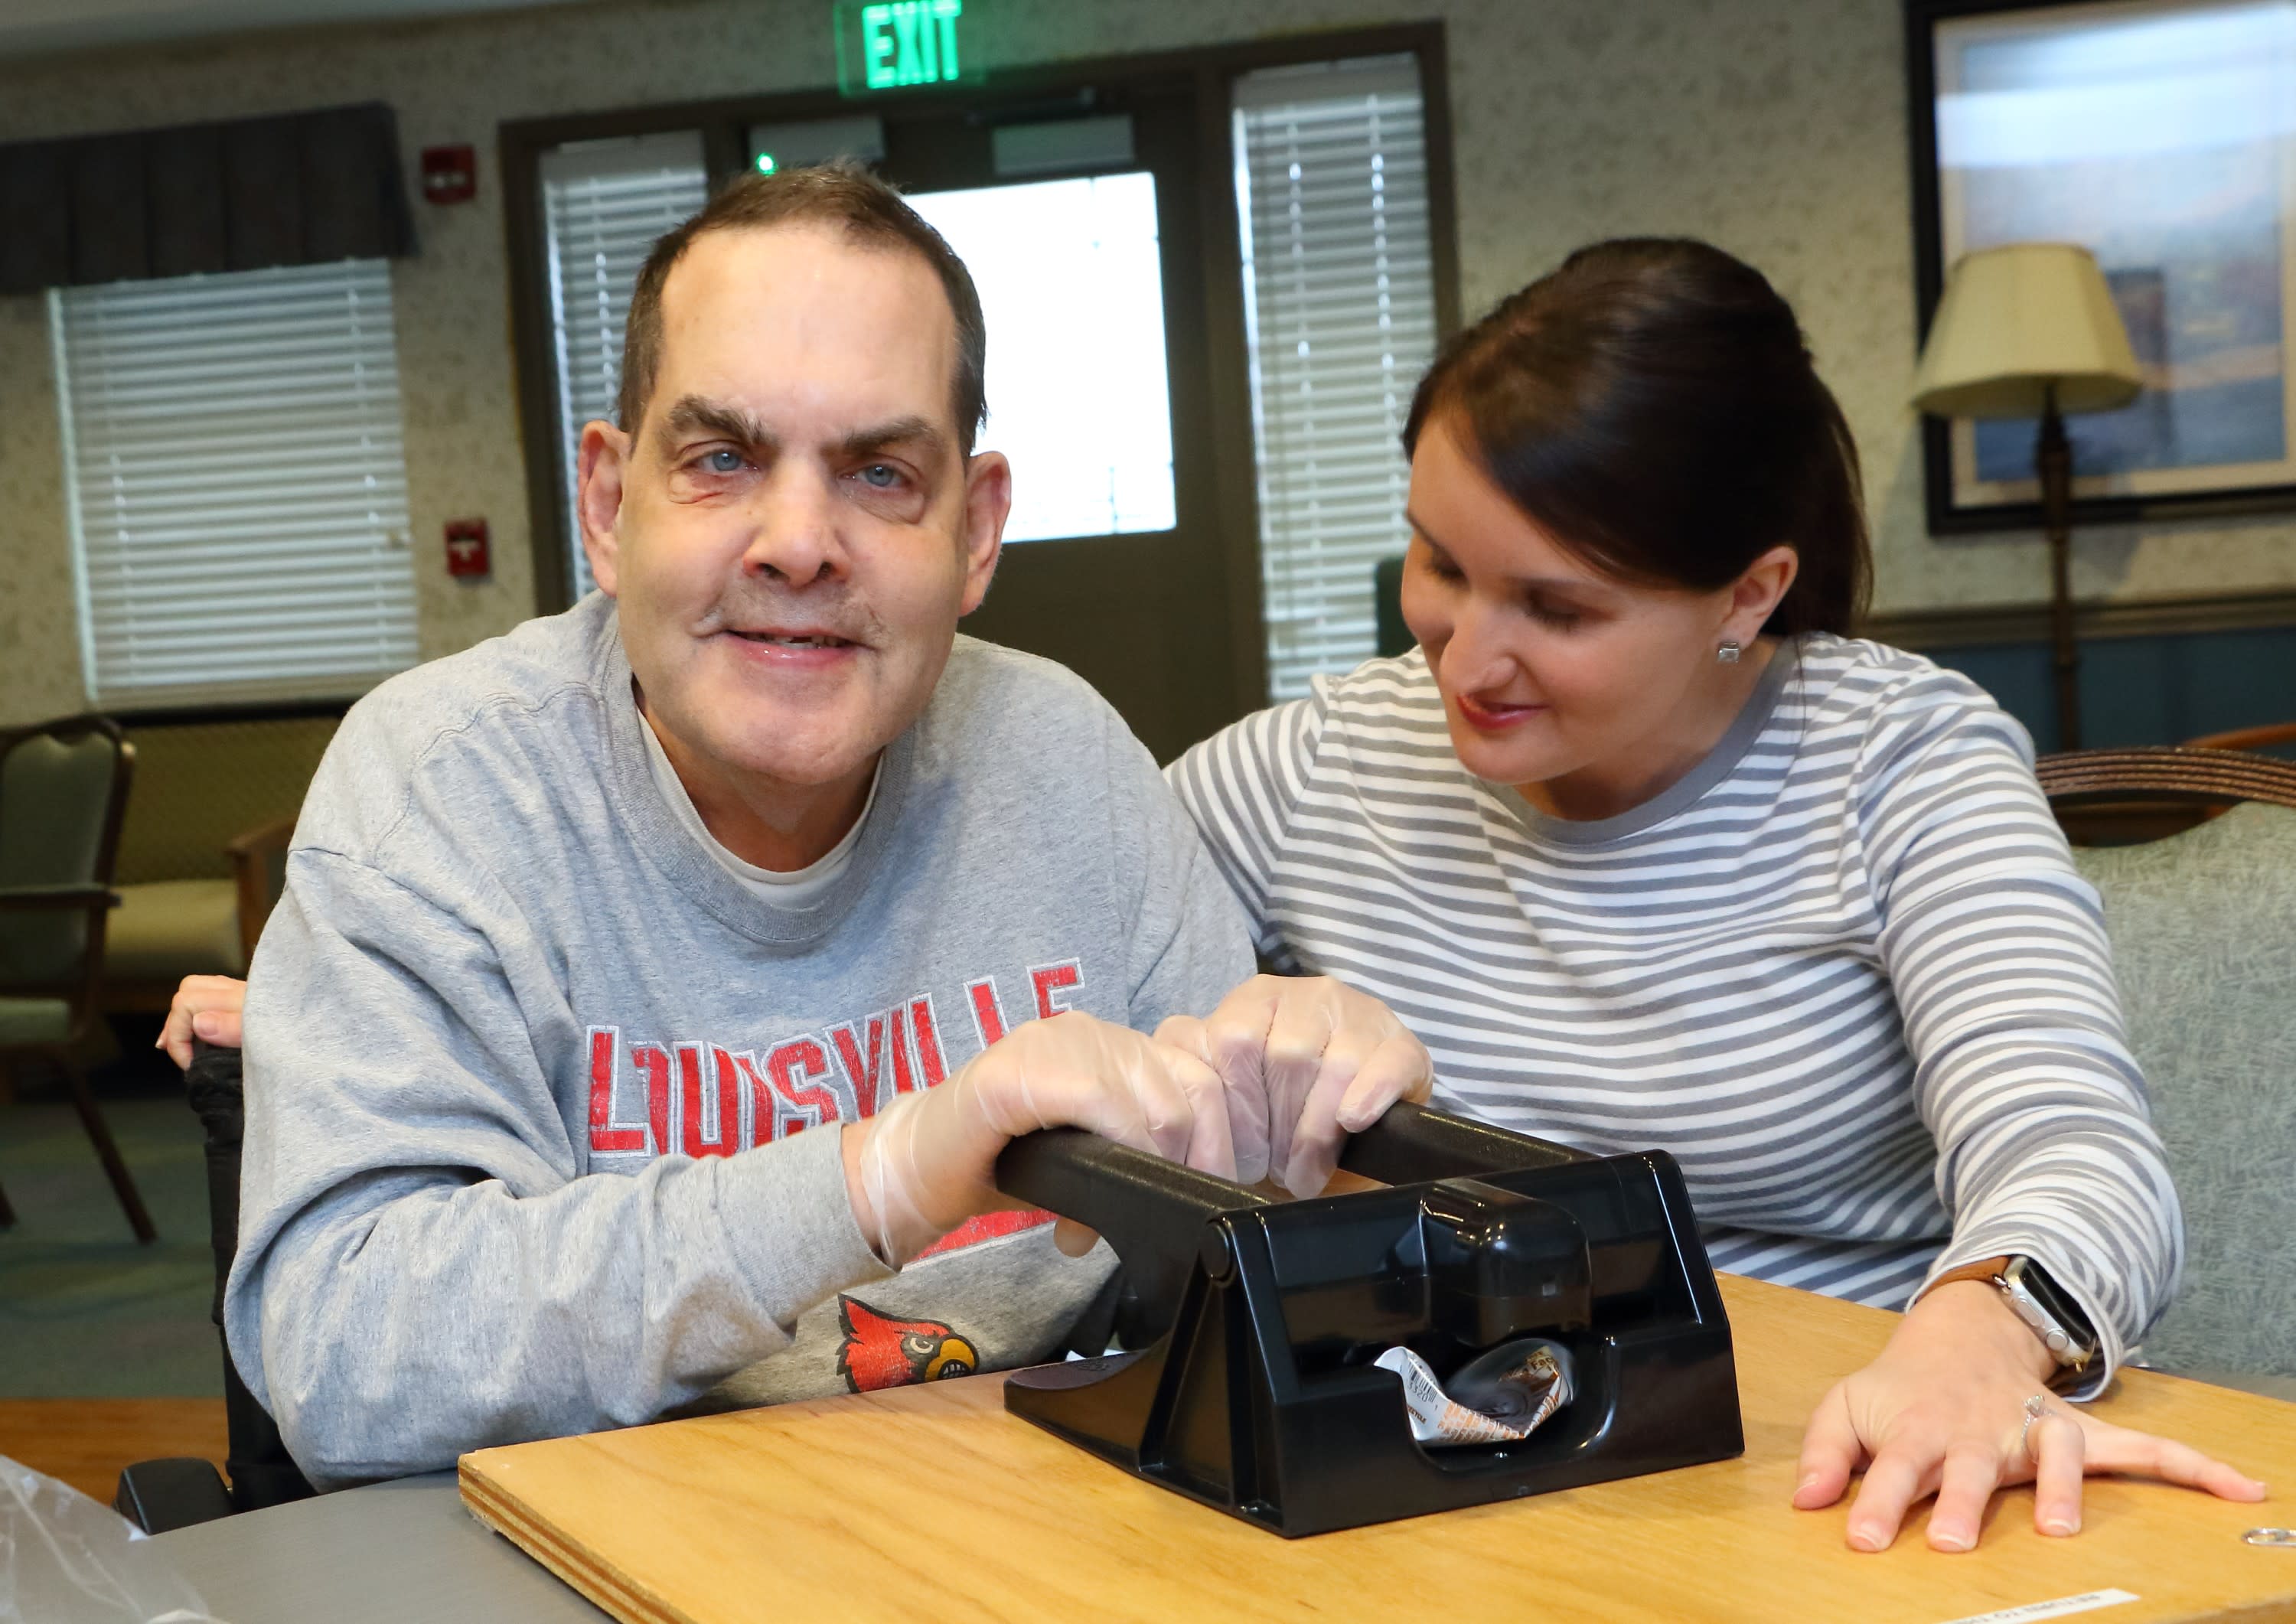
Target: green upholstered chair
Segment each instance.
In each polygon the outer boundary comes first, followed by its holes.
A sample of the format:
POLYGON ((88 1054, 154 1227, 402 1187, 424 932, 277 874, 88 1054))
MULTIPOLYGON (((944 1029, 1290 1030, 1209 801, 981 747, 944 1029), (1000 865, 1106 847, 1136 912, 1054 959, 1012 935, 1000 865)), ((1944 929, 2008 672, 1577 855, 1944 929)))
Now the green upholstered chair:
POLYGON ((337 713, 149 721, 133 727, 136 785, 126 813, 113 884, 121 900, 107 928, 103 999, 107 1013, 165 1011, 183 977, 198 973, 242 977, 270 907, 283 888, 286 851, 304 793, 339 721, 337 713))
POLYGON ((1398 554, 1377 561, 1374 568, 1374 598, 1376 655, 1384 658, 1406 654, 1416 644, 1401 614, 1400 594, 1404 556, 1398 554))
MULTIPOLYGON (((88 715, 0 736, 0 1063, 34 1054, 54 1062, 67 1076, 78 1111, 139 1242, 154 1241, 155 1228, 86 1082, 75 1052, 94 1015, 101 984, 107 915, 118 900, 110 885, 134 760, 132 749, 111 720, 88 715)), ((0 1195, 0 1225, 14 1222, 4 1195, 0 1195)))
POLYGON ((2143 1362, 2169 1371, 2296 1397, 2296 764, 2221 751, 2188 750, 2076 751, 2041 761, 2041 783, 2060 808, 2150 800, 2231 808, 2183 833, 2144 843, 2077 849, 2076 863, 2101 893, 2130 1033, 2186 1217, 2187 1263, 2179 1295, 2144 1342, 2143 1362))

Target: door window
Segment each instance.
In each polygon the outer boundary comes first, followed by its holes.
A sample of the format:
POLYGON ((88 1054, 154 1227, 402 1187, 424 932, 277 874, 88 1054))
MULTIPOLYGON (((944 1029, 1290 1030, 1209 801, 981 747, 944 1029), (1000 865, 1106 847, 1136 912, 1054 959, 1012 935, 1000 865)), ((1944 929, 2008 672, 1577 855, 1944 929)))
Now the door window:
POLYGON ((1012 542, 1170 530, 1176 523, 1172 439, 1154 176, 1140 172, 915 193, 907 200, 964 261, 979 291, 989 339, 985 384, 990 420, 981 446, 1005 453, 1013 467, 1014 503, 1004 537, 1012 542))
POLYGON ((657 240, 700 209, 709 194, 701 138, 698 131, 676 131, 646 136, 571 144, 545 153, 540 164, 559 423, 559 444, 570 596, 578 600, 593 587, 577 515, 578 447, 583 426, 591 420, 615 421, 627 312, 637 274, 657 240))

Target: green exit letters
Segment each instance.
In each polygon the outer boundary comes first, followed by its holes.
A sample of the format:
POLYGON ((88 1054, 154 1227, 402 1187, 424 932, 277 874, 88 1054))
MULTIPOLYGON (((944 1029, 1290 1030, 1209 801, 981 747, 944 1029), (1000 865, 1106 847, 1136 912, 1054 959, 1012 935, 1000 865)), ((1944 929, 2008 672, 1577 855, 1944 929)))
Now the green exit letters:
POLYGON ((967 20, 964 0, 842 0, 834 9, 840 89, 846 94, 935 85, 970 77, 970 64, 960 26, 967 20))

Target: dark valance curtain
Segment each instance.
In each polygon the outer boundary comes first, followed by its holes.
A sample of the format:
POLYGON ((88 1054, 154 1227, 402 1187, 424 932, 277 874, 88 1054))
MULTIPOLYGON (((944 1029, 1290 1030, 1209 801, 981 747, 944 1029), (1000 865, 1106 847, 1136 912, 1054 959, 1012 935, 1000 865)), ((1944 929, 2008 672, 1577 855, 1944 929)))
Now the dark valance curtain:
POLYGON ((378 103, 226 122, 0 145, 0 295, 53 287, 412 254, 415 247, 391 108, 378 103))

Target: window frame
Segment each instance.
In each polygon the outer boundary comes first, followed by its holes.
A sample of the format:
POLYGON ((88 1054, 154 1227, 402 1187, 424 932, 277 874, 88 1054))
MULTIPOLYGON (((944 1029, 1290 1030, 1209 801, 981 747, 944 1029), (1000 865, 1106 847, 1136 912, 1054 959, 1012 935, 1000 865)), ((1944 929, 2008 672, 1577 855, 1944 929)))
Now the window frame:
MULTIPOLYGON (((1459 330, 1462 321, 1446 25, 1439 20, 992 70, 980 83, 847 98, 832 87, 502 122, 497 132, 512 283, 512 329, 537 613, 554 613, 569 605, 571 537, 562 526, 561 492, 568 477, 559 436, 540 162, 543 152, 563 143, 699 128, 712 191, 748 168, 747 132, 752 125, 808 121, 881 110, 885 114, 1010 110, 1017 99, 1069 107, 1095 85, 1185 86, 1193 96, 1205 174, 1232 176, 1235 160, 1230 106, 1234 80, 1256 69, 1406 53, 1417 58, 1424 116, 1438 344, 1459 330)), ((1241 610, 1232 644, 1239 692, 1265 695, 1267 689, 1256 463, 1239 224, 1233 185, 1204 185, 1198 206, 1213 419, 1213 503, 1232 600, 1241 610)))

